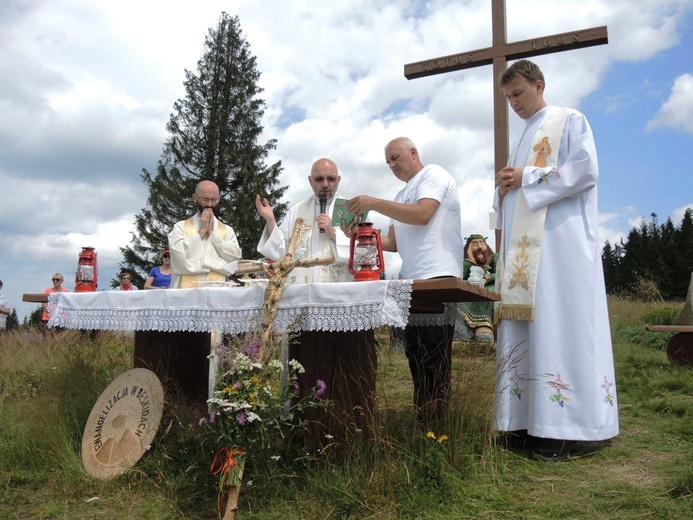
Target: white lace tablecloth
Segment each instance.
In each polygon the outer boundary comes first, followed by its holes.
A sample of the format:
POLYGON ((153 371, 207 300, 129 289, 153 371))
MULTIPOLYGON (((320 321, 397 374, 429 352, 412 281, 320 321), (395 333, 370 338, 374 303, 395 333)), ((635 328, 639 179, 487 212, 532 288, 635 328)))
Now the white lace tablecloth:
MULTIPOLYGON (((145 290, 129 292, 119 291, 56 293, 49 295, 48 307, 50 318, 48 325, 75 329, 124 331, 128 330, 189 331, 203 332, 216 331, 233 334, 246 332, 250 327, 259 327, 263 318, 264 286, 245 287, 216 287, 189 289, 145 290)), ((385 281, 289 285, 285 286, 274 325, 275 331, 343 331, 368 330, 385 325, 404 327, 408 322, 413 280, 391 280, 385 281)))

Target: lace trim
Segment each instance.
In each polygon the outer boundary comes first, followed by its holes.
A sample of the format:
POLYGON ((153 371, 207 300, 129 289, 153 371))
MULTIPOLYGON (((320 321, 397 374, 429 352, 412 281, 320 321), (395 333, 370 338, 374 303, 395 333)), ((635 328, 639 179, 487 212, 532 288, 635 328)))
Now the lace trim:
MULTIPOLYGON (((60 292, 49 295, 50 326, 89 330, 152 330, 168 332, 179 331, 207 332, 212 331, 234 334, 245 332, 251 327, 260 325, 263 315, 261 305, 241 309, 219 308, 141 308, 135 309, 113 308, 76 308, 60 305, 60 292)), ((274 330, 280 332, 285 330, 306 331, 343 331, 368 330, 385 325, 404 327, 408 320, 413 280, 393 280, 387 282, 387 288, 381 301, 364 303, 354 302, 339 302, 333 305, 326 305, 322 303, 310 304, 289 308, 280 308, 275 319, 274 330)))

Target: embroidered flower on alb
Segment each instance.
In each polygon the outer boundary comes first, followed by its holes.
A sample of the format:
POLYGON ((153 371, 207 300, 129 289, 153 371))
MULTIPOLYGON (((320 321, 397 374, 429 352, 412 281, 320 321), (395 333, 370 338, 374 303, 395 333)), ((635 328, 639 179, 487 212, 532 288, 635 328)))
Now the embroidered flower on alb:
POLYGON ((558 403, 562 408, 565 407, 566 403, 569 399, 564 392, 569 390, 569 385, 561 380, 560 374, 557 374, 555 380, 548 382, 548 385, 554 388, 557 392, 549 397, 549 401, 558 403))
POLYGON ((558 168, 555 166, 549 170, 539 173, 539 178, 537 182, 539 184, 543 183, 545 182, 548 186, 549 182, 549 175, 554 174, 555 174, 556 178, 559 178, 560 176, 558 168))

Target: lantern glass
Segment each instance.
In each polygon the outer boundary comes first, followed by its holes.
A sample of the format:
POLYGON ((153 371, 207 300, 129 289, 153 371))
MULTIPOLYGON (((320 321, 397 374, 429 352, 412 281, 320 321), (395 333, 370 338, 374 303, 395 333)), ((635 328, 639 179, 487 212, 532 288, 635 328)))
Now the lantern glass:
POLYGON ((379 258, 377 246, 371 238, 367 244, 359 243, 354 249, 354 258, 353 263, 357 265, 360 269, 377 267, 379 262, 379 258))
POLYGON ((80 264, 78 266, 78 270, 77 274, 78 280, 87 283, 92 283, 94 280, 94 267, 91 265, 86 265, 80 264))

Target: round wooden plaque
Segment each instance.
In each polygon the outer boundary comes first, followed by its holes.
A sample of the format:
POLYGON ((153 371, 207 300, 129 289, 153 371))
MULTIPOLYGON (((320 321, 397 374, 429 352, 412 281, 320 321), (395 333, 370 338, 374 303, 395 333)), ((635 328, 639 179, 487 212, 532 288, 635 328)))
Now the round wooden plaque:
POLYGON ((121 474, 133 467, 149 447, 156 434, 162 416, 164 399, 163 388, 157 376, 152 372, 144 368, 135 368, 117 377, 103 392, 92 409, 85 426, 82 442, 82 461, 85 469, 89 475, 102 479, 108 479, 121 474))

